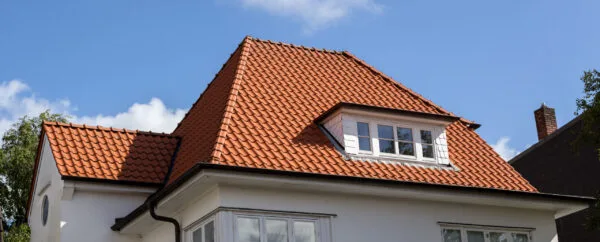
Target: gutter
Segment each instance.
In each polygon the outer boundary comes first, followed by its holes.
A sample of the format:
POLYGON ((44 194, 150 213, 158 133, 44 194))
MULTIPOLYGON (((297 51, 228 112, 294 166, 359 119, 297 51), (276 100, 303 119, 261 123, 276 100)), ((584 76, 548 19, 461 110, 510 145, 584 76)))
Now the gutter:
MULTIPOLYGON (((528 199, 539 199, 590 204, 595 203, 595 198, 582 196, 564 195, 533 192, 506 190, 496 189, 490 188, 474 187, 417 182, 393 180, 387 180, 372 178, 358 177, 324 174, 286 171, 223 165, 201 162, 196 164, 175 180, 170 184, 159 190, 148 199, 152 202, 157 202, 166 197, 201 171, 209 169, 224 171, 230 171, 252 173, 262 175, 276 175, 299 178, 322 179, 332 181, 351 182, 355 183, 375 185, 404 186, 421 189, 444 189, 454 191, 459 191, 490 194, 489 195, 517 197, 528 199)), ((136 219, 148 211, 148 206, 143 204, 124 217, 116 219, 114 225, 110 227, 114 231, 120 231, 136 219)))

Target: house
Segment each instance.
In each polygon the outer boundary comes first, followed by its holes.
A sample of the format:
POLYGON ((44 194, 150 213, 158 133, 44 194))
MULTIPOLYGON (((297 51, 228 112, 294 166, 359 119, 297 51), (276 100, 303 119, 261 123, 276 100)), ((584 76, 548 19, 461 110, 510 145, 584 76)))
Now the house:
MULTIPOLYGON (((583 120, 578 116, 558 129, 554 109, 543 105, 534 112, 539 142, 529 148, 508 162, 541 192, 547 193, 566 194, 581 196, 597 196, 600 191, 600 181, 597 176, 600 170, 600 162, 598 158, 597 148, 588 143, 575 143, 583 126, 583 120)), ((588 209, 557 219, 556 223, 559 240, 563 242, 600 241, 600 231, 587 230, 585 224, 590 211, 588 209)))
POLYGON ((348 52, 332 51, 272 42, 246 36, 171 135, 73 124, 44 123, 29 203, 28 217, 33 241, 91 241, 149 242, 158 241, 213 242, 326 242, 393 241, 543 242, 556 241, 555 219, 586 208, 592 200, 587 197, 541 193, 501 158, 475 131, 479 124, 457 116, 390 78, 348 52))

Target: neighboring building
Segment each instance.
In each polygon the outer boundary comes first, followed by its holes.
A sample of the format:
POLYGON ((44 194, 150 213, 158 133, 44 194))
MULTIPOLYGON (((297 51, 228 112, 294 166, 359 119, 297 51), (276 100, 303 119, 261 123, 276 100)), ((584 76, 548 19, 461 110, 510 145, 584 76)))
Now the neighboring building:
POLYGON ((388 77, 349 53, 296 46, 246 37, 171 135, 69 124, 44 123, 28 212, 33 241, 110 241, 133 242, 173 241, 200 242, 357 242, 369 241, 520 242, 556 242, 555 219, 586 208, 592 198, 541 193, 506 163, 474 130, 480 125, 456 116, 388 77))
MULTIPOLYGON (((582 118, 577 117, 557 130, 557 126, 554 109, 543 105, 534 112, 539 142, 512 159, 508 162, 534 186, 544 193, 567 194, 582 196, 597 196, 600 191, 600 180, 598 176, 600 169, 600 162, 596 147, 590 144, 575 142, 581 131, 583 124, 582 118)), ((600 241, 600 231, 591 231, 586 229, 585 222, 590 210, 584 210, 556 220, 559 240, 563 242, 600 241)))

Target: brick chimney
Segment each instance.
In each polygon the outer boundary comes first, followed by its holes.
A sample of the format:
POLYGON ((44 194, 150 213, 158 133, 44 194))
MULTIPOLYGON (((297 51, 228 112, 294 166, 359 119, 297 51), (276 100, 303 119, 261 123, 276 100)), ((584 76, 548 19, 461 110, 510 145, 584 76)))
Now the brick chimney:
POLYGON ((543 139, 552 133, 557 129, 557 125, 555 113, 555 109, 547 106, 543 103, 540 108, 534 111, 534 114, 536 125, 538 135, 538 139, 541 140, 543 139))

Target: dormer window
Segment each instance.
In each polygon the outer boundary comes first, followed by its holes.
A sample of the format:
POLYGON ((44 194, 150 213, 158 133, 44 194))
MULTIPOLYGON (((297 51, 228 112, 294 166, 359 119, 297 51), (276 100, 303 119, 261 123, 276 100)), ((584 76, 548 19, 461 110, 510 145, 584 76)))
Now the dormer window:
POLYGON ((382 108, 365 106, 353 104, 345 104, 333 109, 326 113, 320 122, 328 133, 341 147, 346 155, 353 159, 378 160, 393 162, 412 162, 433 165, 450 165, 446 140, 446 126, 459 119, 456 117, 382 108))

